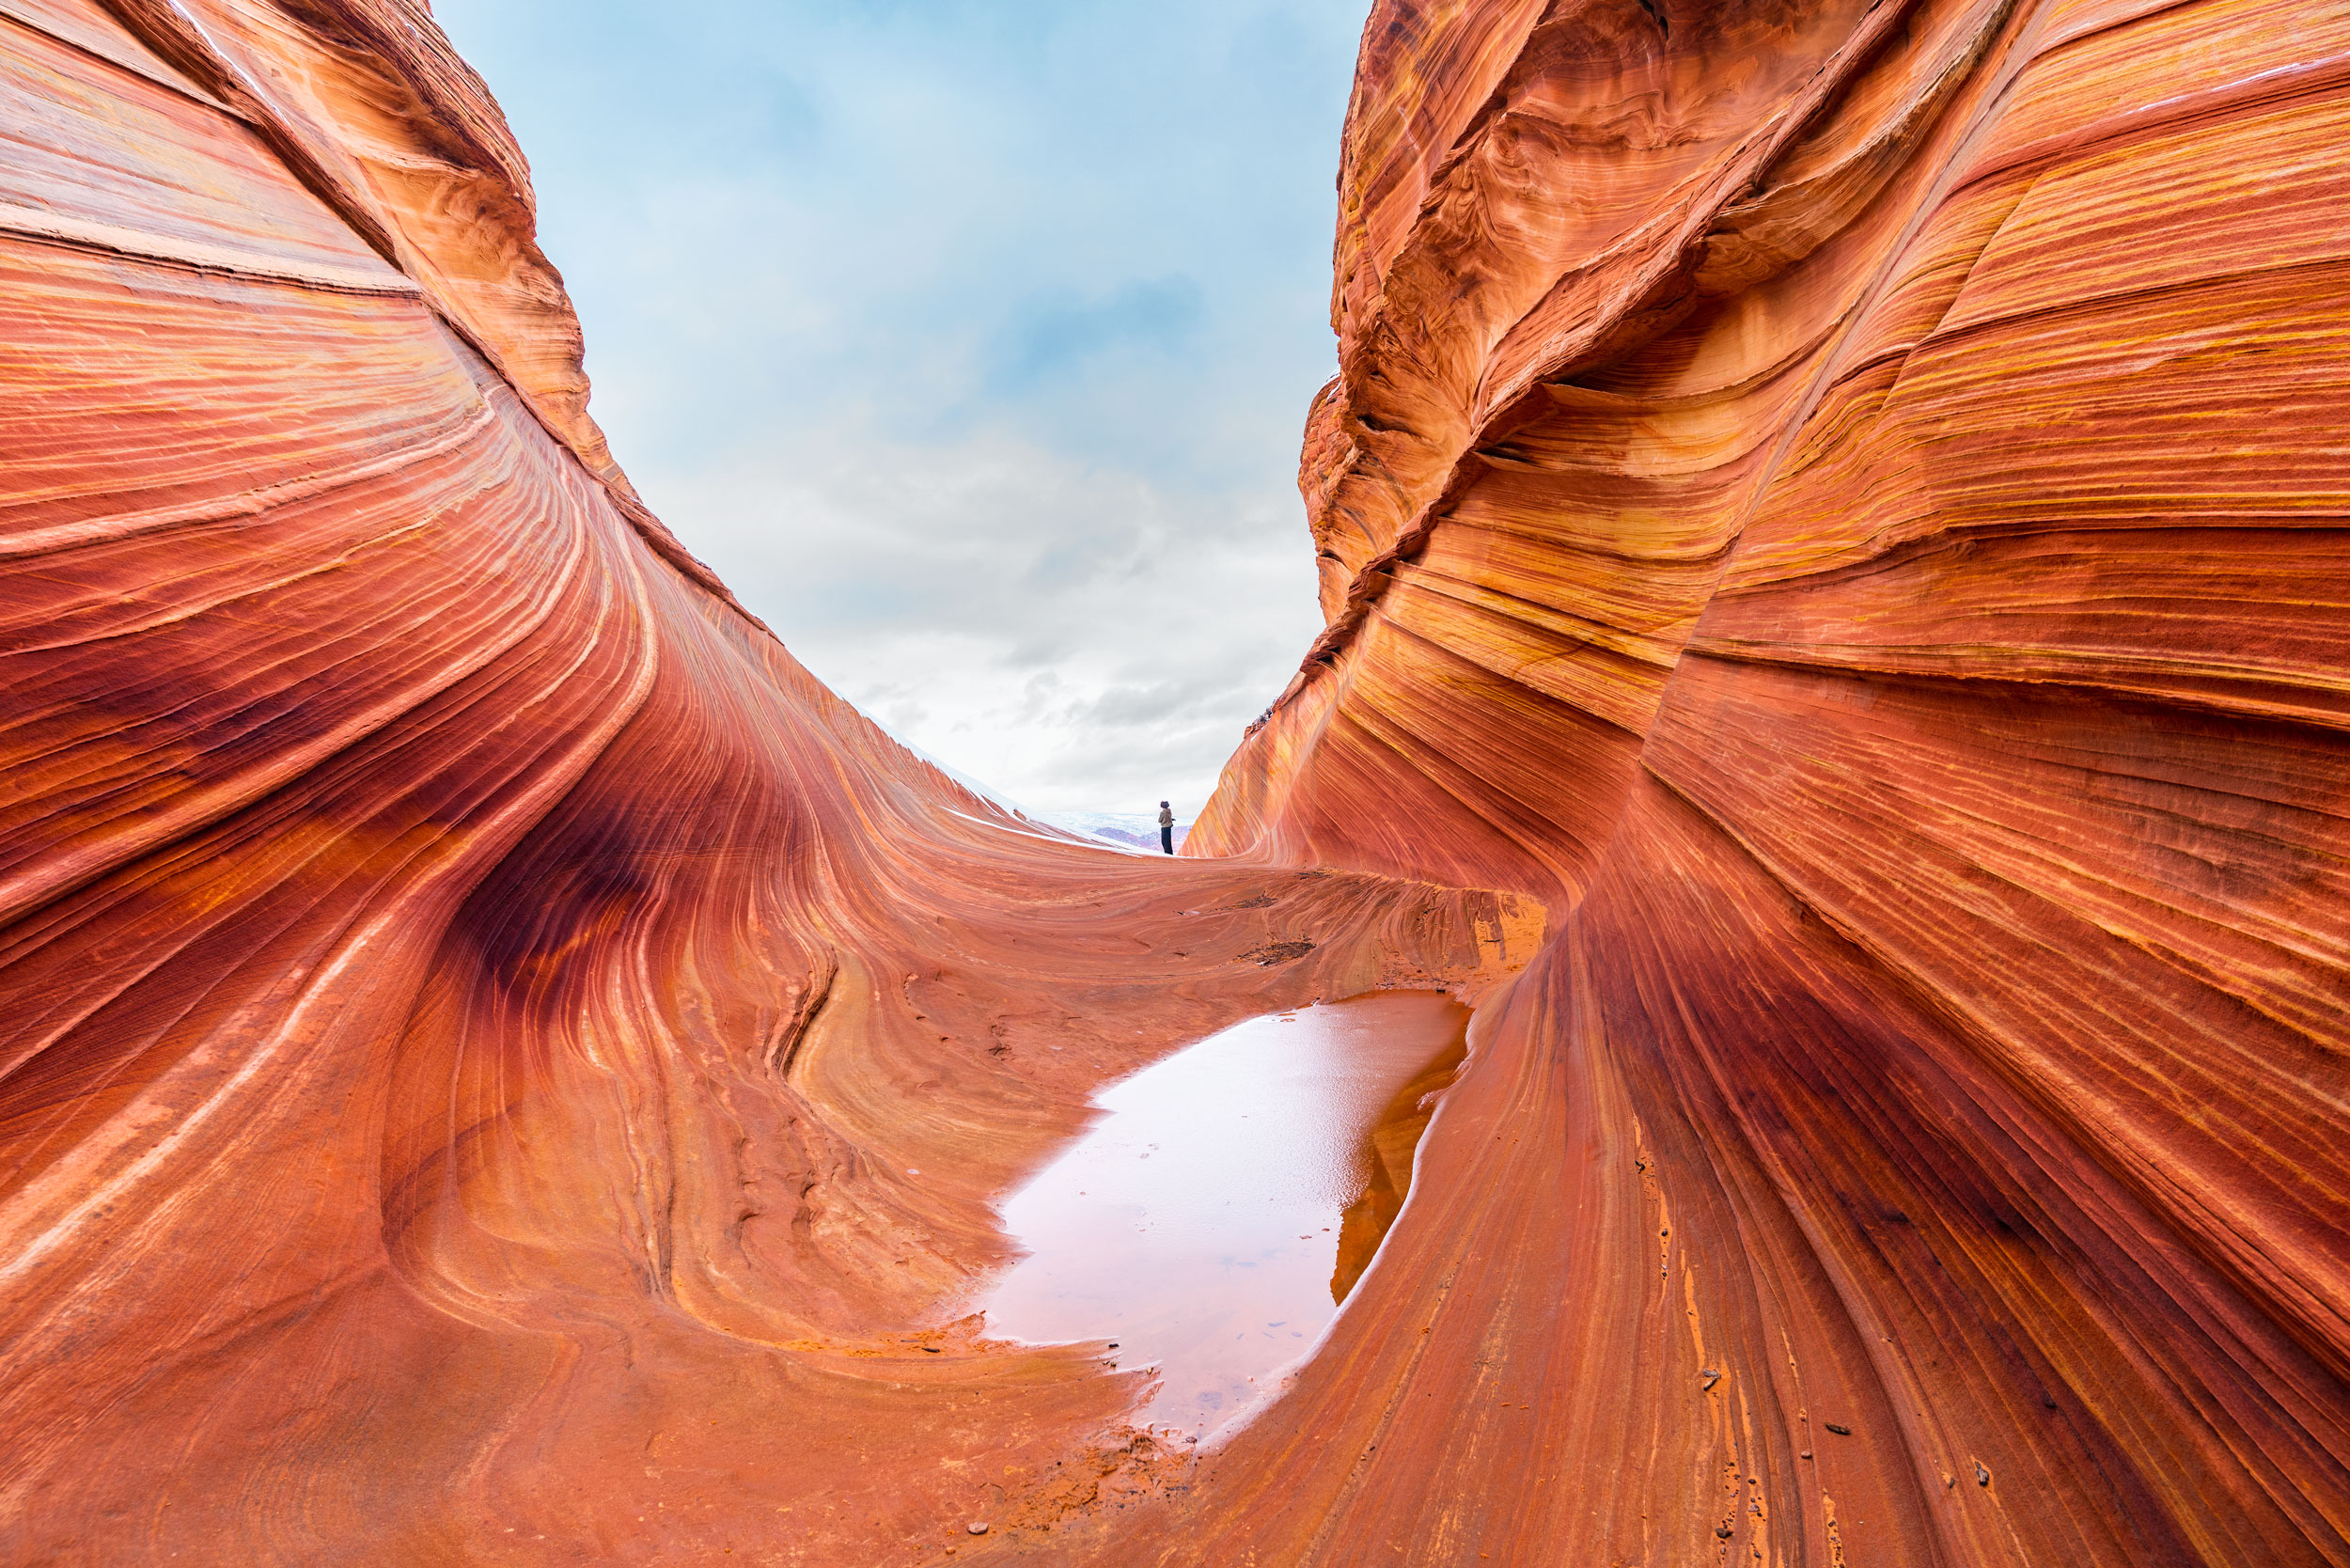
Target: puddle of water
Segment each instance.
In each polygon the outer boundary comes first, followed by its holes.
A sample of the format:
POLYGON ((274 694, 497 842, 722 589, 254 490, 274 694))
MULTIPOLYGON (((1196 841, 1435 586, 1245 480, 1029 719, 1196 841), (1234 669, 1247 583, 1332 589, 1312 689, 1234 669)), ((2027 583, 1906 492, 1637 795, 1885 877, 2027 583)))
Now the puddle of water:
POLYGON ((1244 1022, 1099 1092, 1094 1103, 1105 1113, 1077 1143, 1004 1203, 1005 1228, 1030 1254, 999 1278, 982 1303, 992 1335, 1032 1341, 1114 1341, 1120 1367, 1155 1366, 1163 1385, 1140 1418, 1199 1435, 1224 1424, 1276 1389, 1279 1372, 1310 1349, 1370 1260, 1401 1205, 1429 1096, 1448 1082, 1462 1055, 1468 1011, 1439 993, 1383 993, 1244 1022))

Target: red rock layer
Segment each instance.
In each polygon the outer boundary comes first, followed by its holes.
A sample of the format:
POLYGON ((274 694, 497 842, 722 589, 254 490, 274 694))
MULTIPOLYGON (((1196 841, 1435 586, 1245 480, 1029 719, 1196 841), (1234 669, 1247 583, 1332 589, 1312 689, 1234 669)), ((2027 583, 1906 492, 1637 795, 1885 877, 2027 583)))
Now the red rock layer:
POLYGON ((1305 466, 1332 627, 1217 797, 1177 864, 1088 850, 999 815, 901 751, 805 674, 638 506, 586 416, 575 324, 531 235, 524 166, 484 90, 406 0, 0 0, 0 1561, 88 1563, 686 1561, 1238 1563, 2350 1563, 2343 712, 2344 16, 2221 4, 1380 5, 1346 133, 1336 297, 1343 374, 1314 408, 1305 466), (980 1341, 954 1301, 1005 1250, 988 1202, 1074 1125, 1099 1081, 1243 1012, 1406 980, 1482 987, 1525 963, 1548 905, 1552 938, 1483 1008, 1389 1238, 1295 1391, 1194 1471, 1120 1425, 1136 1388, 1082 1347, 1026 1352, 980 1341))
POLYGON ((1477 986, 1530 957, 1539 905, 1358 875, 1143 859, 1086 847, 1001 815, 911 758, 811 680, 634 503, 585 415, 575 322, 533 243, 524 167, 494 106, 416 6, 0 0, 0 1560, 12 1564, 916 1560, 981 1509, 1045 1517, 1146 1475, 1155 1452, 1120 1424, 1138 1390, 1087 1347, 1029 1351, 979 1342, 955 1303, 1007 1251, 990 1200, 1082 1120, 1090 1090, 1177 1043, 1250 1012, 1398 981, 1477 986))
POLYGON ((1331 626, 1282 702, 1244 745, 1189 844, 1542 893, 1558 929, 1532 971, 1479 1018, 1470 1070, 1431 1131, 1410 1210, 1298 1394, 1217 1456, 1183 1506, 1112 1539, 1100 1562, 2340 1563, 2350 1560, 2350 882, 2345 387, 2350 385, 2350 13, 2221 4, 1620 5, 1378 6, 1347 131, 1335 303, 1342 371, 1310 415, 1304 468, 1331 626))

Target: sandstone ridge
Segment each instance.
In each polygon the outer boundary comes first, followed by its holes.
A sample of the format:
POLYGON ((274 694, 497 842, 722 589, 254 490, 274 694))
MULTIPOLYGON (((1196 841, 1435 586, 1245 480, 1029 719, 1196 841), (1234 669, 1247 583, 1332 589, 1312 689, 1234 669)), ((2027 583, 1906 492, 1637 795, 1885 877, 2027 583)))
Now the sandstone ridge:
POLYGON ((2227 3, 1393 3, 1372 10, 1343 142, 1334 306, 1341 373, 1313 404, 1301 468, 1329 626, 1173 862, 1104 851, 1007 815, 902 749, 815 682, 643 508, 588 416, 577 323, 536 238, 526 167, 493 100, 415 0, 0 0, 0 400, 6 793, 0 814, 0 1562, 1619 1564, 2350 1564, 2350 1126, 2345 1125, 2344 337, 2350 22, 2227 3), (1297 1387, 1226 1446, 1194 1458, 1131 1422, 1142 1379, 1087 1347, 991 1342, 964 1305, 1009 1248, 991 1204, 1081 1124, 1095 1088, 1226 1022, 1385 985, 1446 986, 1479 1005, 1468 1058, 1422 1141, 1402 1215, 1297 1387))

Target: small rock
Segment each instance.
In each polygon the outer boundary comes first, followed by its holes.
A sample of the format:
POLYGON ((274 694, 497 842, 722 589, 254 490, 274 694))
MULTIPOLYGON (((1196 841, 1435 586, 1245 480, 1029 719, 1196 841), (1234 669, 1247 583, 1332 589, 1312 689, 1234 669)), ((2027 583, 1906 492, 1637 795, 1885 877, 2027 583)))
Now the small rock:
POLYGON ((1715 1532, 1717 1538, 1726 1540, 1731 1538, 1733 1533, 1732 1529, 1729 1528, 1718 1528, 1715 1532))
POLYGON ((967 1527, 967 1533, 974 1536, 983 1535, 987 1533, 990 1528, 989 1524, 984 1521, 973 1521, 967 1527))
POLYGON ((1979 1486, 1987 1488, 1991 1482, 1990 1472, 1979 1461, 1975 1466, 1975 1472, 1979 1486))
POLYGON ((1699 1372, 1702 1389, 1709 1391, 1720 1379, 1721 1374, 1717 1371, 1711 1369, 1703 1369, 1699 1372))
POLYGON ((1807 1461, 1813 1459, 1813 1451, 1810 1450, 1801 1450, 1799 1457, 1807 1461))
POLYGON ((1835 1435, 1848 1436, 1852 1435, 1851 1429, 1847 1426, 1829 1422, 1825 1424, 1826 1430, 1835 1435))

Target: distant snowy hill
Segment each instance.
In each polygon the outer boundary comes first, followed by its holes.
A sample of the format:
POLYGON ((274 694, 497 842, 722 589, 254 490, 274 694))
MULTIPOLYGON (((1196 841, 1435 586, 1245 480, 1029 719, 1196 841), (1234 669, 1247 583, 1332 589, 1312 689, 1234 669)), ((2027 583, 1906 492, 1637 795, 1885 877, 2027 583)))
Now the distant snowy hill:
MULTIPOLYGON (((1156 813, 1061 812, 1033 811, 1027 813, 1031 818, 1081 836, 1091 838, 1123 848, 1160 852, 1156 813)), ((1174 827, 1174 842, 1180 849, 1191 823, 1179 820, 1174 827)))
MULTIPOLYGON (((1120 813, 1076 811, 1048 812, 1026 808, 987 784, 953 767, 877 724, 897 745, 977 796, 1014 817, 1046 825, 1119 849, 1161 854, 1156 812, 1120 813)), ((1179 819, 1173 829, 1174 845, 1181 848, 1191 823, 1179 819)))

